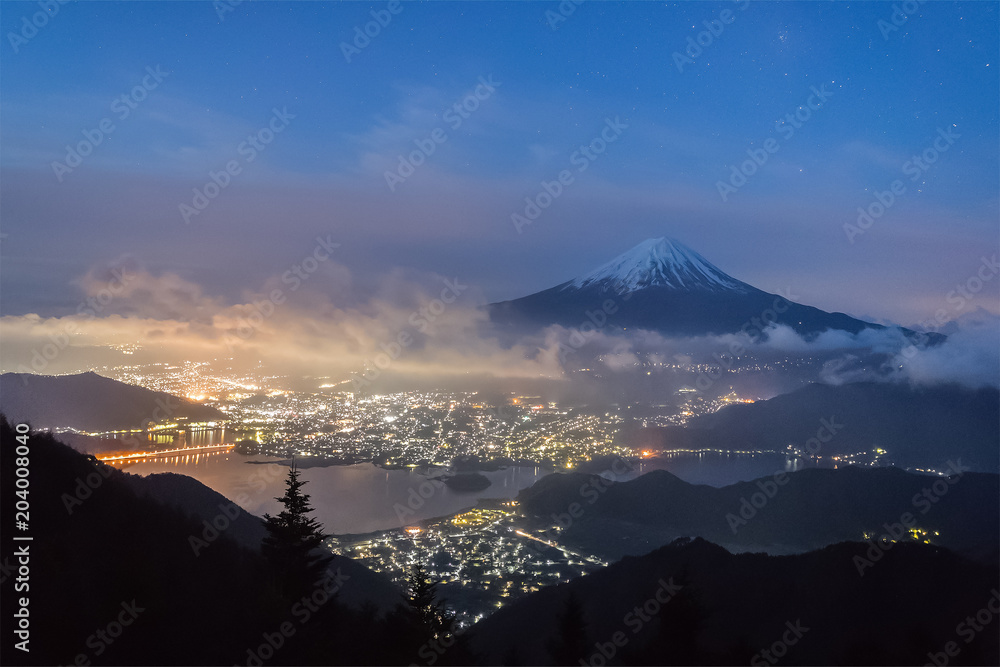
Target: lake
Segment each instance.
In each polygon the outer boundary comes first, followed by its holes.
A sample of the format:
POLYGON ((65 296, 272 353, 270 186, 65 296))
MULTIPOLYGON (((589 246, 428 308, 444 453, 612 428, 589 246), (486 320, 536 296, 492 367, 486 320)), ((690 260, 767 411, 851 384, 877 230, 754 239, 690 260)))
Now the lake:
MULTIPOLYGON (((308 483, 303 490, 310 495, 316 518, 325 526, 326 531, 336 534, 362 533, 405 526, 420 520, 452 514, 477 505, 479 498, 512 498, 547 472, 540 468, 514 467, 499 471, 482 473, 493 483, 487 489, 477 492, 457 492, 440 483, 435 483, 413 469, 386 470, 369 463, 302 468, 300 478, 308 483)), ((238 503, 247 511, 257 515, 276 514, 281 508, 275 497, 284 494, 288 467, 274 463, 251 464, 247 461, 276 461, 280 459, 255 455, 250 456, 228 453, 199 453, 141 462, 124 468, 128 473, 145 475, 155 473, 172 472, 191 476, 238 503)))
POLYGON ((714 452, 694 453, 663 454, 652 459, 645 459, 640 462, 636 471, 623 475, 604 475, 620 481, 627 481, 651 470, 661 469, 670 472, 683 480, 692 484, 701 484, 720 487, 773 475, 777 472, 793 472, 808 467, 815 467, 814 463, 781 454, 730 454, 714 452))
MULTIPOLYGON (((301 478, 308 483, 304 489, 311 497, 316 517, 331 534, 363 533, 406 526, 421 520, 452 514, 476 505, 481 498, 512 498, 546 474, 543 468, 517 467, 483 474, 493 483, 486 490, 475 492, 460 492, 429 480, 428 476, 414 469, 385 470, 370 463, 301 469, 301 478)), ((196 453, 140 462, 123 468, 129 473, 144 475, 167 472, 189 475, 241 505, 244 509, 255 515, 276 514, 281 508, 275 497, 284 493, 288 467, 271 462, 280 459, 224 452, 220 453, 196 453), (267 463, 253 464, 247 461, 263 461, 267 463)), ((771 475, 778 471, 792 471, 803 466, 801 461, 776 454, 741 455, 712 453, 696 454, 685 453, 664 456, 640 463, 635 470, 618 476, 608 470, 604 475, 624 482, 652 469, 664 469, 691 483, 721 486, 771 475)))

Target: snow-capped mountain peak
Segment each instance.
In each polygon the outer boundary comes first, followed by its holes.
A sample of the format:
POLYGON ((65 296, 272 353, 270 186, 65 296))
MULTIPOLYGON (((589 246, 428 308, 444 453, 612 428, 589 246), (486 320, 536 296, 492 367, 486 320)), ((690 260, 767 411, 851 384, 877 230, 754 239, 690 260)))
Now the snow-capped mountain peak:
POLYGON ((565 284, 564 289, 573 288, 577 289, 596 284, 613 289, 616 293, 623 294, 652 286, 659 286, 682 290, 699 290, 747 292, 749 286, 731 277, 699 254, 676 240, 662 237, 646 240, 591 272, 565 284))

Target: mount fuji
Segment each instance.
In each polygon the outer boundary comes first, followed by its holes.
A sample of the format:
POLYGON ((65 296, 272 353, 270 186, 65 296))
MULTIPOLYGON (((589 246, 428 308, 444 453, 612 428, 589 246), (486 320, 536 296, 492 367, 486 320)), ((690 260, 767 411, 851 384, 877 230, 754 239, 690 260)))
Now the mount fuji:
POLYGON ((782 296, 765 292, 734 278, 679 241, 667 238, 656 238, 645 241, 585 275, 540 292, 516 299, 488 305, 491 322, 503 332, 523 333, 556 324, 566 327, 580 327, 582 323, 595 320, 589 314, 599 310, 606 314, 607 330, 646 329, 669 335, 692 336, 743 332, 759 336, 770 320, 786 325, 807 337, 832 329, 856 333, 866 328, 885 329, 882 325, 862 321, 841 313, 829 313, 817 308, 792 302, 782 296))
POLYGON ((623 295, 654 286, 683 290, 734 291, 742 294, 753 288, 727 275, 699 254, 677 241, 666 238, 646 240, 586 275, 559 286, 564 291, 596 285, 623 295))

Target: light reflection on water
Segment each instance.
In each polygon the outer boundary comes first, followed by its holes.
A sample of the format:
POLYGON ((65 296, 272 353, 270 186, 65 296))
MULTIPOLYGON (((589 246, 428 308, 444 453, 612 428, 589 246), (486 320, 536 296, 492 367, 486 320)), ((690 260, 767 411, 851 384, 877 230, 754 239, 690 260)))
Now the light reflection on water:
MULTIPOLYGON (((476 505, 479 498, 511 498, 545 474, 543 469, 516 467, 483 474, 492 481, 491 486, 480 492, 459 492, 427 480, 441 472, 420 473, 412 469, 386 470, 368 463, 301 469, 301 478, 309 483, 304 490, 310 494, 316 517, 323 523, 327 531, 338 534, 367 532, 404 526, 420 520, 451 514, 476 505)), ((275 513, 281 510, 276 498, 284 493, 288 467, 272 463, 280 458, 211 452, 159 459, 147 459, 126 467, 127 472, 142 475, 171 472, 189 475, 236 502, 252 514, 275 513), (246 461, 265 461, 269 463, 251 464, 246 461)))
POLYGON ((204 447, 236 442, 239 438, 239 433, 233 429, 220 428, 192 429, 159 433, 124 433, 110 434, 108 438, 122 441, 129 444, 132 449, 139 449, 147 444, 160 448, 204 447))
POLYGON ((685 453, 668 453, 649 459, 641 459, 632 471, 619 474, 612 470, 601 472, 602 475, 616 481, 629 481, 651 470, 665 470, 690 483, 720 487, 773 475, 778 472, 793 472, 815 465, 798 458, 775 453, 742 454, 711 452, 685 453))
MULTIPOLYGON (((424 519, 448 515, 476 505, 479 498, 511 498, 548 473, 545 469, 536 467, 515 467, 483 474, 492 481, 491 487, 479 492, 459 492, 427 480, 440 473, 412 469, 386 470, 365 462, 361 464, 306 468, 301 470, 316 516, 330 533, 362 533, 405 526, 424 519)), ((248 511, 259 516, 266 512, 274 514, 281 510, 276 498, 284 493, 288 467, 271 462, 280 460, 273 457, 240 455, 230 451, 195 453, 179 456, 144 460, 124 467, 129 473, 145 475, 154 473, 173 472, 191 476, 236 502, 248 511), (246 461, 264 461, 268 463, 250 464, 246 461)), ((620 476, 606 470, 605 476, 625 482, 653 469, 664 469, 691 483, 721 486, 771 475, 778 471, 794 471, 804 466, 800 460, 777 454, 744 455, 706 453, 702 454, 676 454, 642 462, 632 471, 620 476)))

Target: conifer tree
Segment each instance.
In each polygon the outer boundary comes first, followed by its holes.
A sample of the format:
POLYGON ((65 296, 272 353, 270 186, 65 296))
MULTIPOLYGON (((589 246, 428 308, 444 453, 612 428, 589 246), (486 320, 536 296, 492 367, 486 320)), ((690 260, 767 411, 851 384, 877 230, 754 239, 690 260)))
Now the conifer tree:
POLYGON ((420 622, 430 633, 433 638, 439 638, 447 632, 449 616, 441 603, 437 598, 437 589, 438 583, 430 579, 421 563, 417 563, 412 566, 407 583, 407 596, 410 607, 417 616, 420 622))
POLYGON ((310 496, 301 491, 306 482, 299 480, 299 472, 293 463, 289 471, 284 496, 275 498, 285 506, 277 516, 264 515, 267 534, 262 542, 262 554, 270 563, 276 576, 283 584, 286 591, 293 594, 316 583, 331 557, 321 552, 322 542, 328 536, 323 532, 321 524, 313 517, 308 516, 314 509, 309 502, 310 496))

